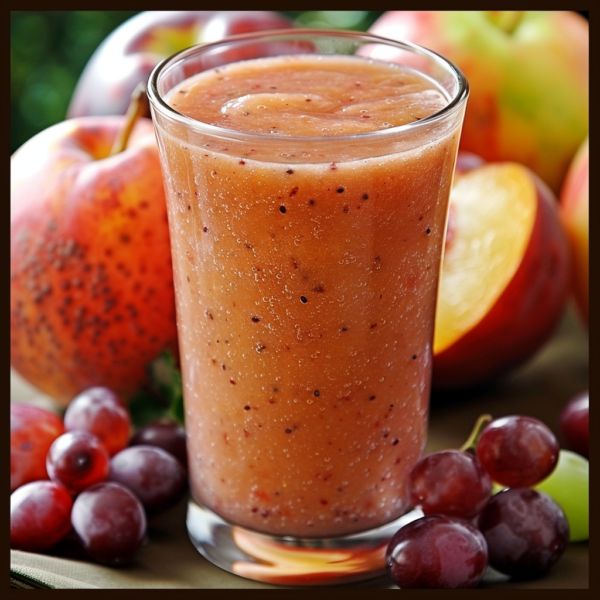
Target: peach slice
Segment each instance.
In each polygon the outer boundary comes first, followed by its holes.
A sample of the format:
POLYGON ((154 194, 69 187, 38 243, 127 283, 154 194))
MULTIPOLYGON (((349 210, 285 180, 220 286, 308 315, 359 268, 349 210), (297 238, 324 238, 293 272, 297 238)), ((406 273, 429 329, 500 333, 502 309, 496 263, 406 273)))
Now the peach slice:
POLYGON ((439 290, 434 345, 433 384, 435 388, 455 388, 483 383, 502 375, 530 358, 549 338, 563 313, 569 293, 569 259, 567 242, 558 216, 556 198, 546 185, 528 168, 516 163, 488 163, 457 175, 450 202, 451 214, 439 290))

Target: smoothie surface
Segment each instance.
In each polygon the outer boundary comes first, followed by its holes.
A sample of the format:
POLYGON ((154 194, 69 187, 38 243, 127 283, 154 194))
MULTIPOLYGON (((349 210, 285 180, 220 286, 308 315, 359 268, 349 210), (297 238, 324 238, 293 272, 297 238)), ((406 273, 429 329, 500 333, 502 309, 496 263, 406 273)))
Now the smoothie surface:
POLYGON ((166 98, 166 102, 178 112, 197 120, 229 130, 297 137, 350 135, 387 129, 415 122, 438 112, 448 104, 448 99, 442 89, 423 75, 404 67, 354 56, 303 55, 286 56, 243 61, 201 73, 179 84, 166 98))

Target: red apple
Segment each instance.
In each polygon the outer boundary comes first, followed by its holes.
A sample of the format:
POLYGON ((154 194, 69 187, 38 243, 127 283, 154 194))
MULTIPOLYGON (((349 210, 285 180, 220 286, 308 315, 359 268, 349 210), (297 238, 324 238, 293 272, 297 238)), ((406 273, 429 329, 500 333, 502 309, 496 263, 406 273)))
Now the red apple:
POLYGON ((127 397, 146 383, 146 365, 164 350, 178 351, 170 245, 164 189, 153 125, 149 119, 138 120, 125 150, 110 156, 115 137, 123 128, 125 117, 85 117, 64 121, 31 138, 11 158, 11 366, 28 381, 64 406, 79 392, 93 386, 105 386, 127 397))
POLYGON ((437 388, 455 388, 485 383, 510 371, 531 357, 549 338, 563 314, 569 293, 569 257, 567 241, 559 219, 556 199, 551 191, 530 169, 516 163, 487 163, 456 175, 450 201, 451 212, 440 281, 434 342, 433 385, 437 388))
POLYGON ((471 86, 461 139, 461 148, 476 153, 488 161, 515 161, 530 167, 558 194, 571 159, 588 133, 589 79, 589 25, 585 17, 569 11, 390 11, 382 15, 369 30, 385 37, 413 42, 435 51, 454 62, 465 74, 471 86))
POLYGON ((165 58, 192 45, 219 40, 226 36, 253 31, 287 28, 293 25, 285 16, 269 11, 145 11, 129 19, 108 36, 89 60, 78 82, 68 110, 68 117, 99 115, 121 115, 125 113, 132 93, 138 83, 145 82, 156 65, 165 58))
POLYGON ((589 138, 587 138, 576 155, 570 167, 560 195, 560 210, 563 223, 570 243, 572 258, 573 288, 574 298, 580 314, 585 325, 589 327, 589 138))

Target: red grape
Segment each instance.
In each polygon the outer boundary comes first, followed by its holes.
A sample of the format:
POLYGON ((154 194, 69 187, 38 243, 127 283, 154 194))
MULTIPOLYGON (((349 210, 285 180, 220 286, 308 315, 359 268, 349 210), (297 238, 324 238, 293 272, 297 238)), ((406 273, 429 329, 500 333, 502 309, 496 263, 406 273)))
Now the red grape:
POLYGON ((87 431, 98 437, 105 447, 109 455, 112 456, 127 446, 131 430, 131 422, 128 411, 117 395, 109 389, 104 387, 94 387, 84 391, 71 401, 65 413, 64 422, 66 431, 78 430, 87 431))
POLYGON ((545 424, 535 418, 526 416, 508 416, 494 420, 485 427, 479 438, 476 450, 478 458, 491 477, 493 481, 508 487, 527 487, 535 485, 550 475, 558 461, 560 447, 555 435, 545 424))
POLYGON ((175 421, 168 419, 160 419, 140 428, 132 437, 129 442, 129 446, 142 445, 148 445, 160 447, 168 452, 177 458, 185 469, 187 469, 187 459, 186 436, 184 427, 175 421))
POLYGON ((567 448, 589 459, 589 392, 586 391, 572 398, 561 413, 559 424, 567 448))
POLYGON ((48 479, 46 467, 46 455, 53 441, 65 431, 62 421, 58 415, 45 409, 27 403, 11 403, 10 408, 11 480, 11 492, 28 482, 48 479))
POLYGON ((160 447, 146 445, 140 445, 126 448, 111 458, 109 480, 121 483, 131 489, 141 501, 148 513, 156 514, 176 504, 181 498, 185 492, 187 482, 185 472, 177 459, 160 447))
POLYGON ((109 471, 109 457, 104 447, 96 437, 85 431, 70 431, 57 438, 51 446, 47 456, 47 468, 50 478, 54 481, 62 484, 72 495, 76 495, 84 489, 105 480, 109 471))
POLYGON ((144 509, 138 498, 128 489, 120 484, 112 482, 103 482, 83 491, 76 499, 73 505, 71 520, 74 528, 85 549, 91 557, 99 562, 111 565, 121 565, 130 562, 143 543, 146 533, 147 523, 144 509))
POLYGON ((402 527, 391 539, 386 554, 387 573, 400 588, 443 588, 450 589, 475 587, 483 576, 487 566, 487 547, 483 535, 473 526, 461 519, 439 515, 422 517, 402 527))
POLYGON ((457 450, 449 450, 429 454, 421 458, 414 466, 409 477, 409 485, 410 501, 413 506, 422 510, 425 515, 441 514, 471 519, 481 512, 491 497, 492 481, 480 462, 473 454, 457 450))
POLYGON ((568 545, 569 539, 569 525, 564 513, 557 503, 545 493, 527 488, 514 488, 504 490, 493 496, 481 515, 479 526, 488 544, 489 564, 497 570, 516 579, 532 579, 545 573, 556 563, 568 545))
POLYGON ((11 548, 34 552, 47 550, 63 539, 71 529, 71 522, 70 518, 73 501, 67 490, 60 484, 49 481, 34 481, 20 487, 11 494, 10 505, 11 548))

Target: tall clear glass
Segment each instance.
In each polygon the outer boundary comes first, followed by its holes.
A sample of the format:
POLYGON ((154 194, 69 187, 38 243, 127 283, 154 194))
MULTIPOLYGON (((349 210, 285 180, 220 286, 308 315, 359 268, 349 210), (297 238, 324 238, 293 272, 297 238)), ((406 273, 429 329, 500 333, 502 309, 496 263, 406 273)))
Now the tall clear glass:
MULTIPOLYGON (((150 78, 148 92, 159 145, 168 205, 188 446, 191 496, 186 524, 193 544, 212 562, 240 576, 281 584, 302 585, 340 583, 370 578, 384 573, 386 545, 409 509, 405 481, 426 442, 436 298, 451 184, 468 91, 466 79, 452 63, 423 48, 358 32, 288 30, 244 35, 188 49, 160 63, 150 78), (430 116, 371 132, 301 136, 241 132, 195 120, 174 110, 169 94, 192 76, 242 60, 258 60, 293 55, 356 57, 358 80, 362 61, 387 61, 421 73, 445 95, 446 105, 430 116)), ((332 84, 330 96, 342 93, 332 84)))

